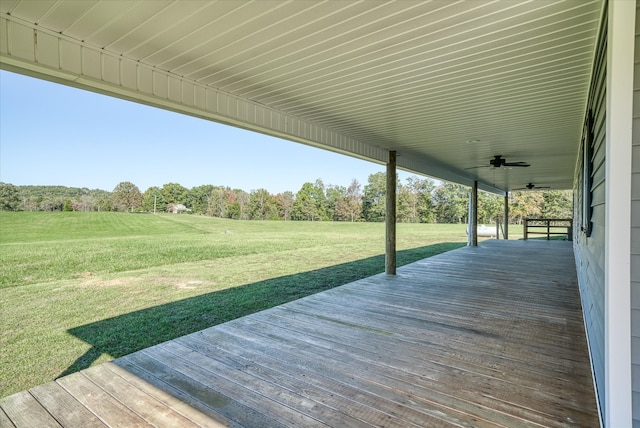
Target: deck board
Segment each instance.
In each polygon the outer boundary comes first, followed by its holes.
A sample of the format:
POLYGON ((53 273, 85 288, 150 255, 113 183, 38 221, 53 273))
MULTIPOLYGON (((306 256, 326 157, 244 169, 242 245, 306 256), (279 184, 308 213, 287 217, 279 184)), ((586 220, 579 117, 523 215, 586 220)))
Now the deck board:
POLYGON ((19 428, 23 427, 27 428, 36 426, 41 427, 62 427, 33 396, 29 392, 23 391, 4 398, 0 400, 0 406, 14 425, 19 428))
POLYGON ((0 416, 18 426, 25 423, 25 408, 37 409, 32 418, 48 416, 61 426, 73 426, 72 419, 57 417, 62 408, 93 416, 96 425, 158 426, 365 427, 369 426, 428 427, 554 427, 599 425, 585 337, 571 243, 554 241, 490 241, 477 248, 463 248, 399 268, 397 276, 378 275, 185 336, 65 377, 52 383, 0 400, 0 416))
POLYGON ((63 426, 81 426, 84 428, 103 428, 107 426, 102 422, 82 404, 57 383, 51 382, 34 388, 29 391, 38 402, 63 426))

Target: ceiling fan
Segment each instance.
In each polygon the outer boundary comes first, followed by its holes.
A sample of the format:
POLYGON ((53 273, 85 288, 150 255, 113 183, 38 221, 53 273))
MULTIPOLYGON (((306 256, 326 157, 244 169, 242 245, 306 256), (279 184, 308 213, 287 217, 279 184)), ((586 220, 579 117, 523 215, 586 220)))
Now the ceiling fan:
POLYGON ((506 159, 503 158, 502 155, 494 155, 493 159, 489 160, 489 165, 477 166, 478 167, 465 168, 468 169, 481 168, 486 166, 495 168, 506 167, 529 167, 530 165, 529 163, 520 161, 521 162, 506 162, 506 159))
POLYGON ((509 167, 528 167, 531 165, 525 162, 506 162, 506 159, 502 158, 502 156, 500 155, 495 155, 493 159, 490 160, 490 165, 494 167, 498 168, 502 166, 509 167))
POLYGON ((532 183, 528 183, 525 187, 512 189, 512 190, 516 191, 517 190, 523 190, 544 189, 548 189, 551 187, 547 186, 536 186, 536 185, 532 183))

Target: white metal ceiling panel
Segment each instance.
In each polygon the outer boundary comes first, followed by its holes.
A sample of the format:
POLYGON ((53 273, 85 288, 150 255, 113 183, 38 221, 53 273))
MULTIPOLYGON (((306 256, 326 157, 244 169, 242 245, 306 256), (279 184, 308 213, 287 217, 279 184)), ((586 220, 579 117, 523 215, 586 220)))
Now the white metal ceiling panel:
POLYGON ((13 15, 28 22, 39 23, 42 17, 46 15, 55 8, 57 1, 55 0, 29 1, 18 0, 14 1, 4 1, 0 2, 0 12, 13 15))
POLYGON ((389 149, 399 152, 399 165, 409 170, 468 184, 477 179, 487 188, 508 190, 533 182, 560 188, 571 187, 602 5, 601 0, 363 1, 173 1, 104 0, 2 1, 0 7, 9 41, 0 41, 3 62, 20 72, 19 57, 28 63, 25 67, 42 74, 76 73, 87 80, 75 80, 72 84, 224 122, 383 162, 389 149), (499 154, 510 160, 531 162, 531 168, 504 169, 476 168, 499 154), (35 29, 45 37, 41 46, 33 47, 35 29))

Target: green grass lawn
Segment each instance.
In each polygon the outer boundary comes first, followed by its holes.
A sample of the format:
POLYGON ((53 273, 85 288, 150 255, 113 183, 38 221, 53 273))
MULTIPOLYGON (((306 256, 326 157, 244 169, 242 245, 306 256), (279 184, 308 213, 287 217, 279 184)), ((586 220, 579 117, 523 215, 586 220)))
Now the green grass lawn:
MULTIPOLYGON (((187 215, 106 213, 13 213, 1 212, 0 222, 0 397, 49 381, 61 376, 173 338, 384 271, 384 223, 362 223, 237 221, 187 215)), ((398 224, 398 265, 404 264, 465 245, 465 225, 398 224)))

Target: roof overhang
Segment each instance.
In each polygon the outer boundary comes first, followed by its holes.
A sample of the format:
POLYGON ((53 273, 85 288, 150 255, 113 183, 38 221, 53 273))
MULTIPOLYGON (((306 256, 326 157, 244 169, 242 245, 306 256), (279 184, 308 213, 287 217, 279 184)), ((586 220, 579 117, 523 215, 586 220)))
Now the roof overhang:
POLYGON ((0 68, 224 123, 381 163, 387 162, 389 151, 396 151, 401 169, 470 186, 477 180, 481 189, 500 193, 532 183, 557 189, 571 188, 581 137, 602 4, 601 0, 531 1, 407 1, 327 2, 305 1, 206 2, 200 1, 44 1, 32 2, 3 0, 0 4, 0 68), (531 164, 528 168, 489 168, 489 160, 496 155, 531 164))

